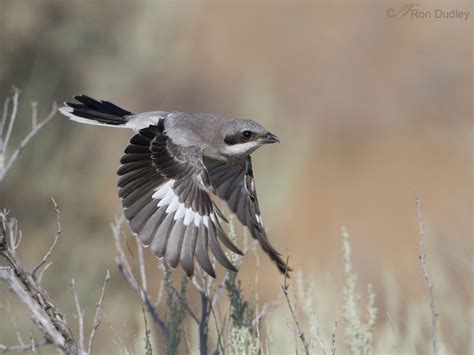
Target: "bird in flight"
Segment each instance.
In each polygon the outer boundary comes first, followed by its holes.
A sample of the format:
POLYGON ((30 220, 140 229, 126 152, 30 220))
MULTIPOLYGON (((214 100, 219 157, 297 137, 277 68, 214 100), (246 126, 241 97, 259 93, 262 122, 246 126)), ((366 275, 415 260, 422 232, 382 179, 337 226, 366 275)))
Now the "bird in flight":
POLYGON ((119 194, 131 231, 136 234, 143 245, 148 246, 157 257, 165 259, 168 265, 175 269, 180 263, 189 277, 194 274, 194 256, 202 269, 213 277, 217 276, 209 256, 209 249, 217 260, 227 269, 237 271, 223 251, 220 242, 233 252, 242 255, 240 251, 228 237, 222 226, 227 220, 211 197, 216 196, 226 202, 230 209, 257 240, 282 273, 287 273, 290 269, 275 248, 271 245, 264 228, 257 198, 250 154, 263 145, 278 142, 278 138, 253 120, 228 119, 212 114, 154 111, 135 114, 123 109, 108 101, 96 100, 85 95, 74 96, 76 103, 67 103, 59 109, 62 114, 77 122, 88 124, 133 129, 136 133, 131 139, 120 160, 121 164, 117 172, 119 194))

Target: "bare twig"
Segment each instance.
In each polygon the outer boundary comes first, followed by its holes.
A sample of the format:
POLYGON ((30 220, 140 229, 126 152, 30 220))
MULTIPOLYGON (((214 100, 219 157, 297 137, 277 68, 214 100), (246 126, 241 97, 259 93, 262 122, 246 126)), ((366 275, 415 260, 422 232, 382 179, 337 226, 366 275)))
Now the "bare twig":
POLYGON ((49 268, 53 263, 52 261, 48 262, 47 262, 43 268, 40 271, 37 277, 37 278, 38 281, 41 285, 43 277, 44 274, 49 268))
POLYGON ((54 240, 52 244, 46 253, 43 257, 39 264, 34 267, 32 271, 32 275, 35 276, 39 269, 44 265, 45 265, 55 248, 61 236, 60 210, 60 209, 53 197, 50 199, 52 200, 55 210, 56 214, 57 226, 57 231, 55 235, 54 240))
POLYGON ((166 334, 167 331, 165 322, 161 318, 153 305, 147 292, 144 292, 140 286, 132 271, 131 267, 126 257, 120 242, 121 228, 123 221, 123 216, 116 218, 116 221, 111 224, 112 233, 115 243, 117 254, 115 259, 119 269, 125 279, 132 288, 138 295, 144 305, 145 305, 155 324, 157 324, 162 333, 166 334))
POLYGON ((131 353, 130 352, 123 343, 122 338, 117 332, 113 326, 112 325, 109 319, 105 313, 103 313, 103 316, 106 321, 107 325, 112 332, 113 335, 115 339, 114 340, 115 345, 117 346, 121 353, 122 354, 128 355, 131 353))
POLYGON ((25 267, 12 251, 12 247, 9 244, 13 237, 7 234, 13 233, 17 233, 17 227, 11 228, 13 223, 11 218, 8 222, 4 213, 1 213, 0 234, 0 256, 4 257, 10 265, 11 269, 0 268, 0 279, 5 282, 29 310, 31 318, 44 334, 50 342, 58 347, 63 351, 67 353, 74 354, 78 353, 77 345, 71 331, 68 326, 63 314, 51 300, 45 289, 44 290, 29 270, 25 267))
POLYGON ((117 251, 117 255, 115 259, 118 266, 125 279, 136 292, 140 293, 139 289, 139 285, 132 271, 121 245, 120 240, 121 226, 123 222, 123 216, 116 218, 115 222, 111 223, 112 234, 115 242, 115 246, 117 251))
MULTIPOLYGON (((225 354, 225 350, 223 345, 221 341, 221 336, 223 332, 223 330, 221 330, 220 329, 219 323, 213 307, 211 302, 210 307, 211 313, 213 317, 218 335, 217 341, 219 346, 220 347, 223 354, 225 354)), ((223 329, 223 327, 221 328, 223 329)))
POLYGON ((71 286, 70 290, 73 296, 75 306, 78 320, 79 334, 79 340, 78 344, 79 348, 79 353, 82 354, 84 353, 84 313, 81 309, 79 299, 75 285, 75 281, 73 278, 71 281, 71 286))
POLYGON ((31 334, 30 339, 31 349, 32 353, 36 355, 37 353, 37 349, 36 342, 32 333, 31 334))
POLYGON ((142 301, 145 305, 147 308, 147 310, 152 317, 153 321, 157 324, 162 333, 162 334, 166 335, 167 334, 167 330, 166 323, 161 318, 154 307, 153 306, 149 298, 148 299, 148 294, 144 293, 143 295, 144 299, 142 299, 142 301))
POLYGON ((144 292, 147 292, 147 287, 146 270, 145 261, 144 263, 143 247, 137 235, 136 237, 137 249, 138 255, 139 267, 141 279, 141 287, 144 292))
POLYGON ((2 306, 8 314, 10 318, 10 322, 15 332, 19 345, 24 345, 24 342, 22 338, 21 333, 18 327, 16 320, 16 318, 13 313, 11 309, 11 304, 9 298, 7 298, 6 300, 6 304, 4 307, 2 304, 2 306))
POLYGON ((22 237, 22 233, 18 229, 18 223, 16 219, 12 217, 13 218, 7 218, 9 213, 6 209, 0 212, 0 222, 2 230, 1 230, 3 234, 0 234, 0 238, 2 238, 5 240, 0 240, 0 242, 4 243, 4 247, 9 249, 10 254, 14 257, 16 257, 16 251, 21 241, 22 237))
POLYGON ((437 338, 437 319, 438 315, 434 299, 433 289, 433 285, 430 278, 425 258, 424 243, 424 228, 422 215, 421 210, 421 202, 415 190, 416 206, 416 211, 418 224, 419 240, 419 259, 422 267, 424 280, 426 285, 428 289, 429 301, 432 318, 432 322, 431 326, 432 330, 432 354, 435 355, 438 353, 437 338))
POLYGON ((52 344, 46 340, 42 342, 35 342, 32 338, 32 342, 28 344, 7 345, 1 344, 0 345, 0 354, 2 354, 5 352, 11 351, 20 352, 29 351, 31 350, 34 354, 36 349, 37 348, 45 345, 52 344))
POLYGON ((37 124, 37 114, 38 102, 34 101, 35 102, 31 102, 32 114, 32 129, 36 128, 37 124))
POLYGON ((102 306, 105 290, 106 285, 110 278, 110 273, 107 269, 106 274, 106 275, 99 299, 96 305, 96 311, 91 332, 89 339, 88 348, 88 354, 91 354, 91 351, 92 345, 96 332, 100 325, 102 321, 102 306))
POLYGON ((7 97, 5 100, 3 105, 2 118, 0 122, 0 152, 3 148, 4 144, 3 134, 4 135, 3 131, 5 126, 8 114, 8 109, 10 102, 11 98, 12 97, 8 96, 7 97))
MULTIPOLYGON (((0 269, 0 280, 6 283, 9 287, 25 305, 28 309, 31 317, 45 335, 49 341, 67 353, 74 354, 78 354, 72 335, 67 337, 64 336, 65 331, 58 326, 51 318, 52 318, 45 309, 48 305, 41 306, 38 300, 42 298, 41 293, 33 292, 25 286, 22 278, 18 278, 12 271, 8 271, 4 269, 0 269), (35 297, 32 296, 33 293, 35 297)), ((63 322, 59 315, 58 317, 57 322, 63 322)))
MULTIPOLYGON (((294 332, 295 334, 300 340, 303 345, 304 349, 306 355, 310 355, 311 354, 309 346, 305 338, 304 332, 301 329, 301 327, 295 313, 292 305, 290 299, 288 292, 289 287, 288 280, 288 272, 285 272, 284 280, 284 284, 282 285, 282 289, 289 309, 293 319, 294 325, 295 323, 296 328, 291 327, 288 323, 288 325, 294 332)), ((287 260, 287 265, 288 263, 288 258, 287 260)))
POLYGON ((8 159, 7 156, 7 150, 13 130, 14 124, 16 120, 18 111, 18 99, 21 91, 14 87, 11 99, 8 97, 4 104, 4 109, 1 122, 0 123, 0 181, 2 181, 9 170, 30 141, 39 131, 42 127, 52 119, 57 111, 57 107, 56 103, 53 103, 50 113, 39 123, 37 121, 37 105, 32 102, 32 130, 23 138, 18 147, 8 159), (8 118, 9 101, 13 101, 13 105, 10 114, 10 118, 8 118))
POLYGON ((158 307, 161 302, 164 288, 164 279, 162 279, 160 283, 160 285, 156 299, 154 306, 155 308, 158 307))
POLYGON ((35 127, 20 143, 19 146, 15 151, 10 157, 4 169, 0 173, 0 181, 2 181, 6 174, 27 145, 30 141, 39 131, 45 125, 53 118, 57 111, 57 107, 56 103, 53 103, 52 108, 49 114, 38 124, 35 127))
POLYGON ((16 119, 18 107, 18 99, 21 91, 17 88, 13 86, 12 89, 12 97, 13 105, 7 130, 5 136, 3 146, 3 152, 5 152, 8 146, 9 140, 10 140, 13 129, 14 123, 16 119))
POLYGON ((278 301, 275 300, 269 303, 265 303, 259 312, 255 317, 255 318, 252 322, 252 326, 254 327, 258 327, 261 321, 265 319, 267 317, 276 309, 278 305, 278 301))

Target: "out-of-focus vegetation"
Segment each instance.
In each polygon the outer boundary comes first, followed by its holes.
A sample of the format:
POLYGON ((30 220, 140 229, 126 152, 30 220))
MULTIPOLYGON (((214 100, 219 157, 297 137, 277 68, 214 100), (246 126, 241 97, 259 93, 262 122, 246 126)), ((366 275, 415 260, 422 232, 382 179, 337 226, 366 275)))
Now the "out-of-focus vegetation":
MULTIPOLYGON (((13 84, 24 91, 11 144, 14 148, 31 126, 31 101, 38 101, 38 117, 46 117, 52 101, 62 102, 79 93, 110 100, 132 111, 163 110, 196 111, 256 119, 278 135, 282 143, 257 151, 254 161, 259 198, 271 240, 289 257, 296 274, 297 312, 308 337, 315 328, 329 347, 336 318, 338 322, 337 337, 342 345, 346 320, 343 311, 345 282, 339 234, 340 225, 347 224, 351 233, 352 259, 360 287, 372 283, 378 312, 372 336, 374 353, 425 353, 430 345, 430 312, 418 258, 417 229, 413 189, 423 198, 427 245, 426 251, 439 311, 440 352, 466 353, 472 350, 472 252, 472 21, 445 20, 385 19, 387 3, 251 2, 139 2, 51 1, 33 2, 4 0, 0 2, 0 98, 7 98, 13 84)), ((131 132, 79 125, 57 116, 34 139, 0 185, 0 208, 8 208, 20 220, 25 240, 19 253, 24 260, 37 260, 48 247, 55 230, 55 221, 49 198, 53 196, 62 208, 63 236, 54 255, 54 264, 44 273, 45 288, 66 314, 74 313, 74 305, 66 286, 73 276, 90 325, 105 269, 112 271, 103 308, 108 320, 128 347, 143 353, 145 333, 141 304, 116 270, 109 222, 121 211, 115 184, 118 161, 131 132)), ((260 307, 276 299, 279 305, 264 322, 260 342, 269 353, 294 352, 295 340, 286 323, 291 321, 280 290, 283 281, 267 258, 259 258, 259 283, 255 282, 256 259, 247 255, 239 273, 244 297, 253 308, 256 293, 260 307)), ((17 336, 3 307, 0 311, 0 342, 13 343, 17 336)), ((94 347, 99 354, 115 351, 109 328, 101 327, 94 347)), ((444 7, 473 12, 471 2, 423 4, 425 8, 444 7)), ((30 325, 15 299, 8 301, 21 328, 30 325)), ((162 273, 155 273, 148 284, 151 293, 158 293, 162 273)), ((152 329, 152 345, 164 349, 152 329)), ((0 301, 8 300, 9 291, 0 288, 0 301)), ((177 269, 173 274, 177 285, 183 273, 177 269)), ((157 263, 145 250, 147 264, 157 263)), ((362 299, 370 298, 361 287, 362 299)))

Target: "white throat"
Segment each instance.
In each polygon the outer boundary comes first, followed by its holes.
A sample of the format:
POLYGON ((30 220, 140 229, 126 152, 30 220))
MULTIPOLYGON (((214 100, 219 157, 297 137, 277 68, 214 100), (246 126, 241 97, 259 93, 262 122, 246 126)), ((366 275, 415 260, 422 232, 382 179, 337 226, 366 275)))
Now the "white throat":
POLYGON ((259 143, 254 141, 250 142, 242 143, 240 143, 232 145, 227 145, 223 148, 222 153, 224 155, 230 157, 240 157, 248 155, 254 151, 259 147, 259 143))

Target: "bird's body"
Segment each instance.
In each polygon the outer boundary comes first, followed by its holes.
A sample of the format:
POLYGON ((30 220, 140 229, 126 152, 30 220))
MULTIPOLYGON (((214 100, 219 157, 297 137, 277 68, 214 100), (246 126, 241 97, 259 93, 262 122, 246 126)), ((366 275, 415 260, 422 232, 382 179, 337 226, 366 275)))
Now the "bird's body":
POLYGON ((250 154, 263 144, 278 142, 277 138, 253 120, 226 119, 216 115, 157 111, 134 114, 106 101, 98 101, 83 95, 74 97, 80 103, 68 103, 59 110, 73 120, 81 123, 120 127, 133 129, 136 133, 125 150, 118 173, 119 196, 122 200, 125 215, 132 230, 144 245, 149 246, 157 257, 164 258, 171 267, 175 267, 180 263, 189 276, 194 273, 194 256, 205 271, 215 277, 215 272, 208 254, 208 248, 224 267, 235 270, 222 250, 219 241, 232 251, 242 254, 227 236, 221 225, 226 219, 212 200, 212 196, 216 195, 227 203, 229 207, 237 216, 240 222, 248 228, 254 238, 258 239, 263 249, 276 263, 281 272, 287 272, 289 268, 269 242, 262 222, 255 189, 250 154))

